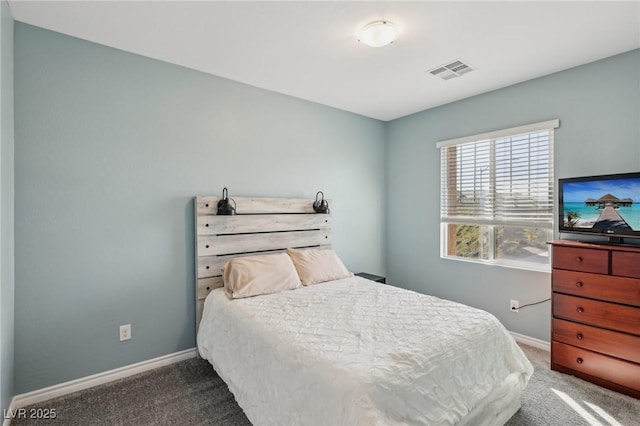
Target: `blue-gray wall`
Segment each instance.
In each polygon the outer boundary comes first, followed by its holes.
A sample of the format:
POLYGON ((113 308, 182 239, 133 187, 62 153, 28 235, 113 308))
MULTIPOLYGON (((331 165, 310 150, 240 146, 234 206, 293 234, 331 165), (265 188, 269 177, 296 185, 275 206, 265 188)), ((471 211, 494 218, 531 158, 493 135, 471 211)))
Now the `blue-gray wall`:
MULTIPOLYGON (((387 124, 387 196, 390 207, 387 213, 387 266, 388 282, 422 292, 458 301, 490 311, 498 317, 509 330, 548 341, 550 330, 550 303, 524 308, 517 314, 509 312, 509 299, 518 299, 522 305, 550 297, 550 274, 441 259, 439 255, 440 153, 436 146, 438 141, 558 118, 562 124, 555 134, 555 178, 597 174, 640 171, 640 49, 631 52, 401 118, 387 124)), ((457 84, 454 79, 446 84, 457 84)), ((474 78, 472 74, 463 78, 474 78)))
POLYGON ((16 262, 15 319, 16 393, 21 393, 194 347, 194 256, 192 196, 218 194, 227 186, 231 196, 313 197, 320 189, 333 201, 335 248, 350 270, 384 273, 385 123, 103 46, 23 24, 15 23, 15 213, 16 262), (132 341, 118 342, 118 325, 132 323, 132 341))
POLYGON ((13 36, 14 24, 7 1, 3 0, 0 3, 0 137, 0 409, 7 409, 14 394, 14 227, 13 223, 14 205, 14 123, 13 70, 13 36))

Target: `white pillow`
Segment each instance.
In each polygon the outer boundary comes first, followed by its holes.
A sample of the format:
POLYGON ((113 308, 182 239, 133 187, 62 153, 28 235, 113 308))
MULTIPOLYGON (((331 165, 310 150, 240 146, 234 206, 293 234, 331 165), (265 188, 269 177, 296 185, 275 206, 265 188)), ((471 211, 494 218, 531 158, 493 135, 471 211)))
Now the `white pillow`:
POLYGON ((332 249, 296 249, 288 248, 287 252, 291 258, 298 274, 303 285, 311 285, 353 276, 353 274, 347 270, 343 263, 332 249))
POLYGON ((241 298, 274 293, 302 287, 301 283, 291 259, 286 253, 277 253, 279 254, 259 255, 233 258, 228 261, 223 270, 223 280, 225 292, 229 298, 241 298))

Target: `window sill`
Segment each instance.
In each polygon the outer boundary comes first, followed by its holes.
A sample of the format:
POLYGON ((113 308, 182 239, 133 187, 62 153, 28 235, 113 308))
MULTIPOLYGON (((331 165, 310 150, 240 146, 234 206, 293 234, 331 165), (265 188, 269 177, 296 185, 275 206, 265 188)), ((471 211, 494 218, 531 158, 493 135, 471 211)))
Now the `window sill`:
POLYGON ((454 261, 459 261, 478 264, 481 265, 493 267, 493 266, 524 270, 538 272, 551 273, 551 266, 547 264, 545 265, 539 265, 528 263, 513 261, 486 261, 460 257, 450 256, 444 256, 440 255, 441 259, 449 260, 454 261))

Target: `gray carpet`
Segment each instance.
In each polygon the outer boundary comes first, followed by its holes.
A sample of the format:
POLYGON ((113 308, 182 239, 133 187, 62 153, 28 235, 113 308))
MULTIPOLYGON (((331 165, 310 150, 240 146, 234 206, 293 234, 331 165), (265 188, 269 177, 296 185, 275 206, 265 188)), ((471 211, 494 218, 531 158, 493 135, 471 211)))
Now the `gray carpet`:
POLYGON ((527 346, 521 345, 535 369, 534 374, 524 392, 522 400, 522 408, 507 422, 507 426, 533 425, 540 426, 560 426, 587 425, 591 426, 608 425, 636 426, 640 425, 640 400, 629 397, 600 387, 572 376, 550 370, 550 356, 548 352, 527 346))
MULTIPOLYGON (((191 359, 179 363, 48 401, 28 408, 55 408, 57 413, 56 420, 37 420, 15 419, 11 422, 13 426, 54 424, 65 425, 251 425, 221 379, 215 373, 207 361, 196 359, 191 359)), ((640 401, 596 386, 573 377, 549 371, 549 353, 523 345, 525 351, 535 368, 535 372, 523 395, 522 408, 507 424, 508 426, 533 425, 567 426, 572 425, 615 425, 632 426, 640 424, 640 401)))

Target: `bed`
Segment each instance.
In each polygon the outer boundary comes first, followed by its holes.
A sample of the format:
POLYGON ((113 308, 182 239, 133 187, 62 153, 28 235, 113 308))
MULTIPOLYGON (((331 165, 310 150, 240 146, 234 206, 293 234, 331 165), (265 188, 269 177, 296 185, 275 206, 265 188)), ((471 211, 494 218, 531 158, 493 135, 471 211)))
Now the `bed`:
POLYGON ((251 422, 257 425, 388 425, 412 424, 433 425, 502 425, 520 408, 520 396, 534 369, 513 339, 496 318, 487 312, 449 301, 352 276, 280 292, 230 300, 222 287, 221 267, 230 259, 257 254, 279 253, 289 247, 318 249, 331 247, 331 216, 309 212, 313 199, 236 199, 238 212, 246 215, 223 217, 215 215, 215 197, 196 197, 197 324, 199 354, 208 360, 227 385, 251 422))

